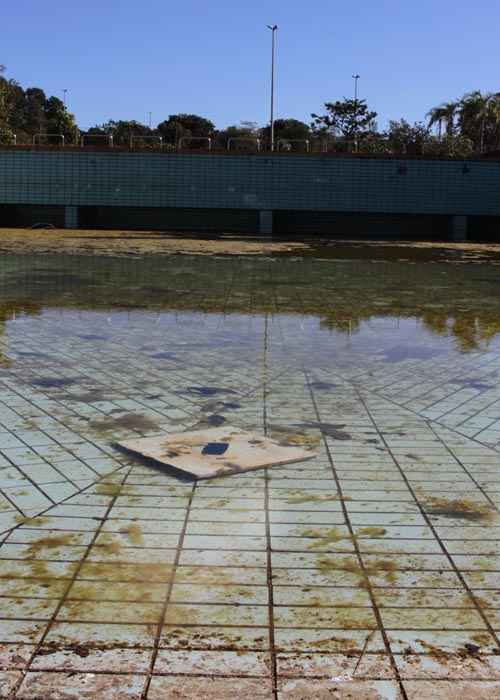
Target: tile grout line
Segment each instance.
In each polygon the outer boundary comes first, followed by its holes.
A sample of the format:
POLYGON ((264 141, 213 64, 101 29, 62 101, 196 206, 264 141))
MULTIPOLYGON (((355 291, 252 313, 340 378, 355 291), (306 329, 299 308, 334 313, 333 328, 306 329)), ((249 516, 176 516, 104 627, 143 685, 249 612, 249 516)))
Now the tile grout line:
POLYGON ((495 630, 492 626, 478 602, 474 594, 468 585, 460 570, 456 565, 453 559, 437 532, 429 516, 422 506, 397 459, 392 453, 391 449, 387 444, 372 415, 362 396, 358 393, 360 400, 377 431, 377 432, 391 455, 396 465, 398 465, 400 472, 407 485, 409 491, 414 498, 428 526, 431 530, 448 561, 459 580, 477 612, 483 621, 488 631, 496 642, 497 647, 500 647, 500 639, 495 630))
POLYGON ((196 480, 192 485, 191 492, 186 507, 186 513, 176 549, 176 553, 174 561, 171 565, 171 574, 159 619, 150 662, 149 667, 146 673, 145 683, 140 697, 144 700, 148 697, 151 682, 153 677, 155 664, 159 653, 163 627, 165 626, 165 620, 169 605, 182 550, 184 540, 186 533, 192 503, 197 485, 196 480))
MULTIPOLYGON (((373 590, 373 588, 364 564, 363 557, 358 545, 343 496, 342 487, 334 463, 328 443, 324 434, 322 434, 322 438, 331 466, 332 472, 337 488, 342 509, 346 524, 348 528, 353 545, 354 550, 366 584, 366 589, 370 597, 371 605, 373 612, 377 622, 378 629, 382 637, 387 655, 388 655, 395 679, 398 682, 403 700, 408 700, 406 690, 393 654, 389 640, 378 606, 373 590)), ((314 393, 311 387, 307 370, 304 369, 305 377, 318 422, 321 422, 321 418, 315 398, 314 393)))
MULTIPOLYGON (((53 516, 47 515, 49 511, 84 493, 86 490, 91 488, 102 481, 110 478, 122 470, 134 468, 127 465, 123 465, 110 472, 103 475, 91 483, 78 490, 77 492, 66 497, 60 501, 52 504, 45 509, 36 514, 36 515, 25 517, 25 521, 18 523, 12 527, 0 532, 0 536, 7 532, 6 536, 10 536, 13 532, 27 523, 37 518, 46 517, 62 517, 60 516, 53 516)), ((39 528, 28 528, 31 529, 41 529, 39 528)), ((89 506, 79 506, 84 508, 89 506)))
MULTIPOLYGON (((266 539, 266 557, 267 579, 268 601, 268 632, 269 638, 270 672, 273 698, 277 700, 278 696, 278 680, 274 623, 274 597, 272 563, 272 545, 269 510, 269 484, 270 480, 268 468, 264 468, 264 504, 266 539)), ((268 432, 267 407, 268 379, 268 366, 267 362, 268 344, 268 317, 266 313, 264 324, 264 348, 262 362, 262 415, 264 434, 267 438, 268 432)))
MULTIPOLYGON (((15 698, 30 669, 33 662, 44 642, 60 610, 66 601, 68 592, 74 583, 94 544, 101 531, 104 524, 116 500, 117 495, 113 495, 109 503, 106 512, 93 534, 92 539, 86 547, 86 551, 78 561, 74 571, 70 578, 67 579, 67 584, 59 600, 59 602, 47 623, 44 631, 39 640, 35 645, 33 652, 23 671, 21 676, 8 696, 8 698, 15 698)), ((122 487, 127 475, 125 475, 122 481, 122 487)))
POLYGON ((495 502, 477 481, 475 476, 472 475, 459 457, 455 455, 452 449, 434 429, 431 421, 430 420, 428 427, 447 451, 460 466, 471 480, 480 492, 497 513, 500 509, 499 506, 495 502))
MULTIPOLYGON (((87 464, 84 459, 73 453, 71 449, 71 444, 80 444, 78 443, 69 443, 69 446, 59 442, 51 436, 47 434, 45 429, 38 428, 38 430, 46 435, 54 442, 65 450, 70 453, 69 458, 77 460, 83 464, 87 468, 94 472, 98 476, 102 476, 92 466, 87 464)), ((56 418, 57 421, 62 427, 80 437, 83 443, 92 445, 105 454, 107 458, 114 459, 119 462, 119 457, 114 456, 113 453, 109 454, 103 450, 101 446, 97 445, 94 441, 82 436, 81 434, 74 429, 70 427, 63 422, 56 418)), ((40 409, 48 418, 54 418, 47 411, 42 408, 40 409)), ((37 455, 46 462, 49 466, 53 466, 53 463, 45 459, 42 455, 37 455)), ((22 414, 11 408, 20 418, 23 418, 22 414)), ((22 399, 22 395, 18 392, 16 392, 22 399)), ((19 469, 19 467, 12 463, 14 467, 19 469)), ((123 464, 120 466, 129 466, 123 464)), ((58 404, 57 400, 53 400, 58 404)), ((63 404, 62 408, 66 408, 63 404)))
MULTIPOLYGON (((433 419, 422 415, 417 411, 406 406, 400 404, 393 399, 380 395, 376 390, 366 389, 365 391, 373 395, 379 399, 382 399, 391 403, 399 409, 406 411, 416 416, 425 423, 432 423, 438 425, 443 428, 479 445, 500 454, 500 446, 495 446, 469 436, 453 427, 441 422, 439 419, 433 419)), ((359 388, 353 385, 356 390, 359 388)))
MULTIPOLYGON (((476 483, 475 478, 468 471, 466 467, 462 463, 459 457, 454 454, 452 450, 436 432, 433 426, 435 425, 456 434, 469 441, 482 446, 489 450, 498 453, 500 450, 493 446, 466 435, 455 429, 442 423, 438 420, 432 419, 422 416, 417 412, 412 409, 407 408, 398 404, 394 401, 385 397, 380 397, 375 391, 367 390, 378 399, 382 399, 391 403, 396 406, 401 410, 406 411, 416 416, 433 432, 436 437, 452 456, 455 460, 467 474, 485 497, 491 502, 489 496, 485 493, 480 485, 476 483)), ((362 395, 358 394, 362 402, 364 403, 364 399, 362 395)), ((496 509, 498 509, 497 505, 493 504, 496 509)))
MULTIPOLYGON (((460 386, 460 387, 446 395, 446 397, 433 401, 425 406, 423 410, 426 410, 446 399, 453 396, 461 391, 470 387, 464 386, 460 386)), ((445 415, 468 402, 485 394, 487 390, 478 390, 479 392, 476 396, 470 397, 460 404, 446 412, 442 415, 445 415)), ((449 377, 443 381, 438 382, 437 384, 433 383, 434 389, 442 387, 453 382, 449 377)), ((396 380, 380 387, 375 391, 380 392, 399 382, 396 380)), ((491 364, 498 361, 498 358, 491 358, 487 361, 485 361, 481 367, 482 370, 485 365, 491 364)), ((473 368, 467 368, 466 366, 465 371, 466 376, 468 373, 477 374, 477 367, 473 368)), ((425 392, 412 397, 407 401, 417 400, 425 396, 425 392)), ((411 389, 421 384, 421 382, 415 382, 415 383, 404 389, 405 390, 411 389)), ((428 381, 432 382, 432 375, 429 375, 428 381)))

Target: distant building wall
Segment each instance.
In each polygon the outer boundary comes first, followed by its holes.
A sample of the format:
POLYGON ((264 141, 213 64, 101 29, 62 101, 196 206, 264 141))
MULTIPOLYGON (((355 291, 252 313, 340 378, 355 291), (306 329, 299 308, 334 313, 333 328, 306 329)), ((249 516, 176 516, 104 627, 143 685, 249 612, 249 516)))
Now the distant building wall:
MULTIPOLYGON (((251 212, 273 212, 286 231, 293 227, 289 215, 278 212, 296 212, 300 231, 308 227, 303 223, 305 212, 321 212, 322 221, 328 222, 328 213, 403 214, 433 216, 465 216, 500 217, 500 161, 466 161, 288 155, 235 155, 171 154, 135 152, 63 151, 6 150, 0 150, 0 218, 3 205, 39 205, 85 207, 165 208, 178 211, 171 221, 196 227, 196 210, 228 210, 225 216, 212 217, 212 228, 225 223, 237 230, 254 227, 260 219, 251 212), (181 210, 189 210, 192 214, 180 215, 181 210)), ((96 217, 109 225, 114 221, 110 211, 81 209, 80 220, 96 217)), ((160 226, 169 220, 169 216, 155 216, 151 212, 145 217, 160 226)), ((140 227, 140 216, 135 213, 136 224, 140 227)), ((120 215, 120 227, 125 224, 120 215)))

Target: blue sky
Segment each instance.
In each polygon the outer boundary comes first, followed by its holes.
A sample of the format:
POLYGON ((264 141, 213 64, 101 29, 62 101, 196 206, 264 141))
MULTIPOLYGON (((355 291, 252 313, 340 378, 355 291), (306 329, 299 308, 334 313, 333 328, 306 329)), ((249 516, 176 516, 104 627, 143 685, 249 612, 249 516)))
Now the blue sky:
POLYGON ((283 0, 237 3, 226 0, 172 2, 148 0, 139 3, 128 0, 89 0, 79 4, 53 0, 49 3, 32 0, 18 0, 14 3, 2 3, 0 61, 8 67, 7 76, 16 78, 23 86, 37 85, 62 98, 62 88, 68 88, 68 105, 83 129, 111 118, 147 121, 151 110, 153 125, 175 112, 194 112, 208 117, 221 127, 247 120, 265 123, 268 118, 270 38, 266 23, 278 23, 277 116, 310 120, 310 112, 321 110, 322 102, 353 95, 352 73, 360 73, 359 93, 379 115, 379 126, 395 118, 422 119, 430 107, 474 89, 497 92, 500 88, 500 3, 496 0, 477 0, 474 4, 463 0, 421 0, 417 2, 389 0, 315 4, 283 0))

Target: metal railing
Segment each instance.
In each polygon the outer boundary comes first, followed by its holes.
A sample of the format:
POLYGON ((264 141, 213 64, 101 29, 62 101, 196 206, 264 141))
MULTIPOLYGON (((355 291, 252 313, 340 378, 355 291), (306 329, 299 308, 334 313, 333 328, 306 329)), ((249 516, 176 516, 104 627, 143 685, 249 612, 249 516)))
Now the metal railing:
POLYGON ((305 152, 310 153, 310 141, 307 139, 279 139, 277 142, 277 150, 280 151, 290 152, 293 151, 293 144, 304 144, 305 148, 304 147, 305 152))
MULTIPOLYGON (((97 140, 101 139, 105 140, 110 148, 113 148, 114 144, 113 138, 113 134, 82 134, 80 138, 80 147, 84 147, 86 145, 85 140, 92 139, 97 139, 97 140)), ((91 143, 87 145, 92 145, 91 143)))
POLYGON ((204 143, 208 146, 207 150, 210 151, 212 150, 212 137, 201 137, 185 136, 180 138, 177 145, 177 149, 180 150, 182 149, 185 143, 190 142, 204 143))
POLYGON ((230 152, 232 144, 237 142, 240 143, 246 143, 255 147, 254 150, 261 151, 261 139, 252 137, 230 137, 227 141, 226 149, 230 152))
POLYGON ((131 135, 129 139, 129 146, 131 150, 133 147, 134 141, 154 141, 158 142, 160 149, 163 147, 163 136, 147 136, 131 135))
MULTIPOLYGON (((40 144, 40 140, 43 138, 47 139, 52 138, 56 138, 60 140, 60 145, 64 147, 65 143, 65 139, 64 135, 60 134, 48 133, 39 133, 34 135, 32 141, 33 145, 41 145, 40 144), (38 144, 37 143, 38 140, 38 144)), ((16 141, 17 143, 17 138, 16 141)))

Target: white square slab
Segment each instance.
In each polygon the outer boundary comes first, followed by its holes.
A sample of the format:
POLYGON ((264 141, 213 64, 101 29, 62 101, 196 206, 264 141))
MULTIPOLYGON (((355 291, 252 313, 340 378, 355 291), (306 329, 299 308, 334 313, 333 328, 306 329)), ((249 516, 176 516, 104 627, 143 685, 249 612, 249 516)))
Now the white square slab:
POLYGON ((174 468, 200 479, 204 479, 248 471, 275 465, 280 465, 309 459, 315 456, 312 451, 280 443, 271 439, 233 427, 224 426, 210 429, 129 440, 117 443, 120 447, 160 463, 174 468))

